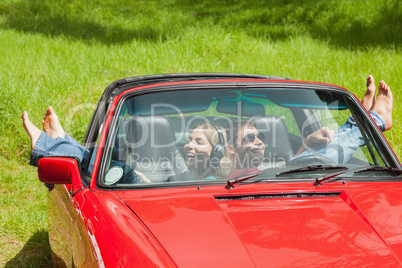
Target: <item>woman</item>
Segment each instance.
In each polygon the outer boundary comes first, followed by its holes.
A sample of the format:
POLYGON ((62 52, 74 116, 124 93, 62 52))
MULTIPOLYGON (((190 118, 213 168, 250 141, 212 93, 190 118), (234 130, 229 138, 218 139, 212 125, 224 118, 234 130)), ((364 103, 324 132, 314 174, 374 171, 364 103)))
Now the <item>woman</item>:
POLYGON ((232 166, 227 148, 227 143, 226 132, 221 128, 209 123, 206 123, 195 126, 188 139, 188 142, 184 146, 186 162, 195 180, 200 179, 212 179, 225 178, 230 172, 232 166))

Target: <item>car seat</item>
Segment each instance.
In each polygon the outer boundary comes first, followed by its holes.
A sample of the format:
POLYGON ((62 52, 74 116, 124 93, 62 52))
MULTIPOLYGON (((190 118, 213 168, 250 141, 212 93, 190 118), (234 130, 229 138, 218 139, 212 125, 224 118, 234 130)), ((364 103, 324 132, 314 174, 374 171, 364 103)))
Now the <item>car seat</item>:
POLYGON ((289 134, 286 125, 283 120, 278 117, 274 116, 267 116, 263 117, 259 117, 254 119, 254 121, 259 132, 263 133, 265 137, 265 141, 264 141, 266 148, 265 147, 264 159, 262 163, 258 168, 262 169, 278 167, 285 165, 294 155, 291 142, 289 138, 289 134))
POLYGON ((126 141, 128 148, 128 160, 129 164, 133 169, 143 173, 149 179, 153 182, 176 181, 180 181, 191 180, 191 176, 188 170, 184 160, 178 149, 173 129, 168 119, 163 116, 136 116, 126 123, 126 141))

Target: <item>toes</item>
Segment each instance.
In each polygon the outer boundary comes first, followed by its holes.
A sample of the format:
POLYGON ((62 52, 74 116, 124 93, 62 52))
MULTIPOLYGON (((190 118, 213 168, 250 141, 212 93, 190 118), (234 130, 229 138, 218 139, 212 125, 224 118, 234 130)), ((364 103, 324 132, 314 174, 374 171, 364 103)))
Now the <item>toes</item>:
POLYGON ((371 75, 369 75, 367 79, 367 88, 368 90, 372 90, 374 89, 375 91, 375 84, 374 77, 371 75))
POLYGON ((372 107, 375 101, 375 97, 376 89, 374 82, 374 77, 371 75, 370 74, 367 78, 367 89, 364 96, 363 97, 361 102, 366 109, 366 110, 370 110, 372 107))
POLYGON ((47 117, 55 113, 54 112, 54 111, 52 107, 50 106, 49 106, 46 111, 45 116, 47 117))
POLYGON ((390 93, 390 88, 386 83, 385 81, 380 81, 379 86, 379 93, 381 93, 385 95, 389 95, 390 93))
POLYGON ((384 82, 384 87, 386 91, 390 91, 390 87, 384 82))
POLYGON ((51 112, 49 113, 56 116, 56 114, 52 107, 50 106, 49 105, 48 110, 51 112))
POLYGON ((379 83, 379 88, 381 89, 383 89, 388 85, 384 82, 386 81, 381 80, 379 83))
POLYGON ((23 121, 27 121, 28 120, 29 121, 28 113, 25 111, 22 113, 22 119, 23 121))

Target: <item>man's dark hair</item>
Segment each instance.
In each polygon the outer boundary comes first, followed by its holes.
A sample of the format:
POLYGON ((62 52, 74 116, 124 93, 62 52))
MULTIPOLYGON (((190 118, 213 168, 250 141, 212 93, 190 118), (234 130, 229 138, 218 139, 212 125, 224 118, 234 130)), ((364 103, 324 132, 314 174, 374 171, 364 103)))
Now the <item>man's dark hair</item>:
POLYGON ((240 130, 244 128, 246 125, 248 128, 252 127, 256 128, 256 123, 249 119, 242 119, 240 120, 236 120, 230 125, 225 128, 226 130, 227 135, 228 143, 236 147, 236 141, 238 138, 240 130))

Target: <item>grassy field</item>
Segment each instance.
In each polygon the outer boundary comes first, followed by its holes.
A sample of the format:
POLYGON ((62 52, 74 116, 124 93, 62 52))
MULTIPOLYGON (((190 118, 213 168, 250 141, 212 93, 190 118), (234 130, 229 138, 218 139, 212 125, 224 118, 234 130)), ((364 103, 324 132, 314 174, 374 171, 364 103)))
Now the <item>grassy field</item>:
POLYGON ((257 1, 235 0, 207 0, 203 1, 173 0, 130 1, 126 0, 1 0, 0 5, 0 127, 2 131, 0 138, 0 266, 13 267, 51 267, 47 229, 46 188, 38 182, 35 168, 28 165, 30 150, 29 139, 21 124, 21 112, 27 110, 32 121, 39 127, 45 110, 50 104, 57 111, 64 127, 74 138, 81 139, 94 107, 107 85, 113 81, 124 77, 151 74, 185 72, 219 72, 263 74, 336 84, 345 87, 361 98, 365 89, 365 80, 368 75, 387 81, 394 93, 394 127, 386 135, 398 156, 402 156, 402 111, 400 107, 402 66, 402 8, 399 0, 315 0, 263 0, 257 1))

